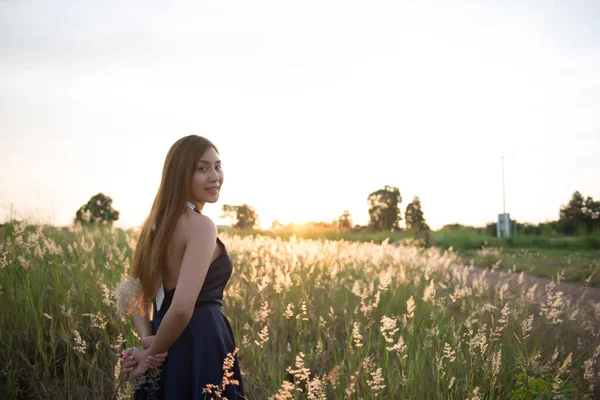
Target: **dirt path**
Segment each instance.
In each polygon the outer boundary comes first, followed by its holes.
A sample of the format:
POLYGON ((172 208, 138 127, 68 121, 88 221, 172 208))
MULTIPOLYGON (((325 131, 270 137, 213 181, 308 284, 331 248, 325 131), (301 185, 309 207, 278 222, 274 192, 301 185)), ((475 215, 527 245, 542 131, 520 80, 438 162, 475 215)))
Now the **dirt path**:
MULTIPOLYGON (((579 307, 586 312, 595 312, 597 302, 599 307, 598 312, 600 312, 600 287, 595 287, 585 286, 581 283, 560 281, 558 284, 554 279, 555 285, 554 292, 563 292, 565 300, 570 299, 573 305, 579 300, 579 307)), ((484 278, 489 286, 490 290, 494 290, 501 284, 508 282, 510 287, 520 287, 518 282, 520 273, 514 273, 510 271, 485 269, 485 268, 465 266, 469 269, 468 281, 471 286, 475 280, 484 278)), ((523 275, 522 287, 528 290, 537 284, 534 296, 534 302, 540 304, 546 299, 546 287, 552 280, 551 278, 523 275)))

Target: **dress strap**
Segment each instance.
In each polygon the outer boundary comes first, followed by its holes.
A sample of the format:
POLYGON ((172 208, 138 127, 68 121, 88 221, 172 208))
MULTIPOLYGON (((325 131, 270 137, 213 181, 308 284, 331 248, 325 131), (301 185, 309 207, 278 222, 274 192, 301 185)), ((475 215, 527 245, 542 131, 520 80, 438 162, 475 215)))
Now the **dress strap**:
POLYGON ((201 214, 201 213, 197 206, 196 206, 192 203, 189 201, 187 202, 187 206, 195 212, 201 214))

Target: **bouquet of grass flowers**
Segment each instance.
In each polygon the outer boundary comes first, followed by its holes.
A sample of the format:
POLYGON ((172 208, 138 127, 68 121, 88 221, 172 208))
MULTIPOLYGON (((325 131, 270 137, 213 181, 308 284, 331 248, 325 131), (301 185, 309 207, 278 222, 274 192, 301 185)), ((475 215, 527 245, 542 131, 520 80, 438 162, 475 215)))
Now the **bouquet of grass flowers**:
MULTIPOLYGON (((158 384, 160 379, 161 370, 158 365, 163 363, 167 353, 155 357, 160 361, 155 364, 156 368, 151 368, 143 373, 134 375, 133 379, 130 379, 132 373, 137 365, 134 355, 139 349, 135 347, 131 347, 124 351, 122 358, 123 365, 121 370, 125 380, 130 382, 134 391, 145 385, 150 394, 155 393, 159 388, 158 384)), ((121 280, 114 289, 113 294, 118 315, 123 318, 134 315, 141 307, 141 284, 138 278, 135 278, 129 275, 124 275, 121 280)), ((141 345, 143 349, 148 348, 155 336, 149 336, 141 339, 141 345)), ((153 398, 152 394, 149 398, 153 398)))

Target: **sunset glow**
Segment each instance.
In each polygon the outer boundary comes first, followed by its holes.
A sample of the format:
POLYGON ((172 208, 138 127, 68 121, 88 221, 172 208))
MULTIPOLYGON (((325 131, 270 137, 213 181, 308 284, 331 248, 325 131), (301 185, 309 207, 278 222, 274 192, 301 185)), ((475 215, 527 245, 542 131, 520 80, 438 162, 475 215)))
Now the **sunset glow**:
POLYGON ((112 197, 121 217, 117 226, 138 226, 148 213, 157 189, 166 152, 174 140, 191 133, 209 137, 219 148, 226 178, 219 203, 207 205, 204 212, 217 220, 223 203, 254 205, 263 227, 269 227, 274 219, 283 222, 331 221, 349 209, 356 224, 368 223, 367 196, 387 184, 399 187, 403 197, 402 210, 415 194, 420 196, 428 223, 434 229, 448 223, 483 225, 502 212, 501 154, 514 153, 505 161, 507 211, 519 221, 537 222, 557 218, 559 208, 575 190, 600 198, 600 124, 600 31, 596 23, 600 8, 590 5, 588 9, 563 4, 550 8, 509 5, 448 7, 374 3, 274 2, 255 7, 239 2, 152 7, 145 3, 56 3, 51 7, 40 1, 0 3, 0 40, 3 61, 0 68, 0 220, 14 215, 69 225, 76 210, 98 191, 112 197))

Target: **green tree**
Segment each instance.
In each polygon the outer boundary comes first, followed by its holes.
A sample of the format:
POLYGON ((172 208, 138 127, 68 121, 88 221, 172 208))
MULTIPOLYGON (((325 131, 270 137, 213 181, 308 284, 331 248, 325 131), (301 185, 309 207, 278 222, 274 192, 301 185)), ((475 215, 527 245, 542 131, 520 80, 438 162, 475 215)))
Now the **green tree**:
POLYGON ((83 205, 77 210, 74 222, 81 224, 95 224, 112 225, 113 222, 119 220, 119 211, 112 209, 112 198, 101 193, 98 193, 90 198, 87 204, 83 205))
POLYGON ((375 230, 388 231, 396 229, 399 229, 399 223, 401 219, 399 204, 403 201, 399 189, 396 187, 387 185, 382 189, 378 190, 370 194, 367 199, 369 206, 369 215, 370 217, 369 226, 375 230))
POLYGON ((285 227, 284 226, 284 225, 279 222, 278 220, 274 220, 272 223, 271 228, 273 230, 279 230, 285 227))
POLYGON ((585 221, 589 233, 590 232, 600 229, 600 201, 594 201, 592 197, 588 196, 586 199, 584 206, 584 215, 586 216, 585 221))
POLYGON ((239 206, 230 205, 225 203, 222 207, 222 212, 223 212, 220 217, 222 218, 231 225, 233 225, 233 221, 237 214, 237 210, 239 206))
POLYGON ((353 226, 353 223, 350 212, 348 210, 344 210, 343 214, 337 219, 337 228, 341 230, 351 230, 353 226))
POLYGON ((420 200, 418 196, 414 196, 413 201, 407 205, 405 212, 405 220, 407 229, 413 230, 417 232, 425 231, 429 230, 429 226, 426 224, 422 207, 420 200))
POLYGON ((236 211, 237 221, 235 225, 236 228, 245 229, 251 229, 255 227, 258 222, 258 216, 253 207, 246 204, 240 206, 236 206, 236 211))
POLYGON ((571 235, 583 230, 592 231, 600 228, 600 202, 594 201, 592 197, 585 198, 579 191, 576 191, 567 205, 563 205, 560 209, 559 216, 559 223, 561 231, 566 234, 571 235))

